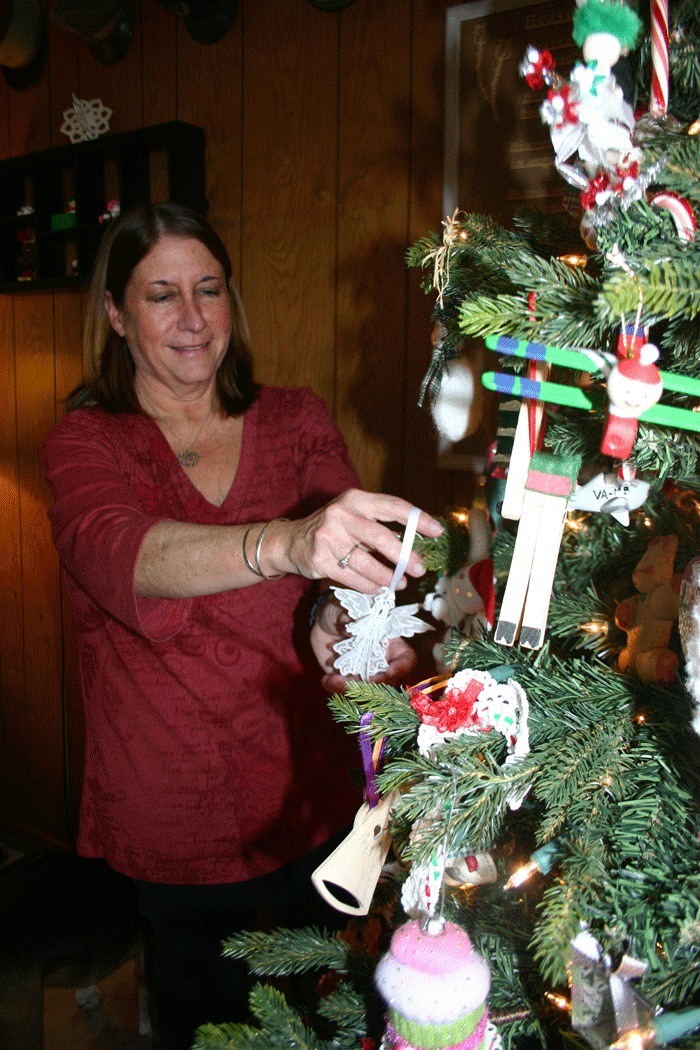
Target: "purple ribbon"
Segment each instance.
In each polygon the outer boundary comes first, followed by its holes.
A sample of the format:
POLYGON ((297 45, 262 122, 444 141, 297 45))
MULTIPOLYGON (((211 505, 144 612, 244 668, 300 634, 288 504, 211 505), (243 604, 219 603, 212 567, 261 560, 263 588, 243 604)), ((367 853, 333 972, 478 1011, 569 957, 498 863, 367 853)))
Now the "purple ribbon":
MULTIPOLYGON (((373 718, 373 712, 365 712, 360 719, 359 743, 366 786, 365 795, 370 809, 376 807, 380 799, 373 759, 373 744, 368 730, 373 718)), ((377 766, 381 763, 385 747, 384 739, 381 745, 377 766)))

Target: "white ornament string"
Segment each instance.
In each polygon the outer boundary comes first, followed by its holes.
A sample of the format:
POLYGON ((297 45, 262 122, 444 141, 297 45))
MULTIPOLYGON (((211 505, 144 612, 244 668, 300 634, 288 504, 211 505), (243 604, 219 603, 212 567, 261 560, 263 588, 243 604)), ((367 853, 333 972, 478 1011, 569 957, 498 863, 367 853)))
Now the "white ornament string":
POLYGON ((366 680, 387 670, 386 650, 390 640, 397 637, 409 637, 433 628, 415 615, 419 608, 418 603, 395 608, 395 592, 407 566, 415 537, 420 513, 419 508, 412 508, 407 523, 399 556, 390 587, 383 588, 375 595, 367 595, 351 589, 334 587, 333 591, 341 604, 351 617, 346 636, 334 645, 334 651, 338 654, 334 666, 343 676, 356 675, 366 680))
POLYGON ((418 521, 421 513, 419 508, 413 507, 409 514, 397 563, 390 586, 391 591, 395 591, 404 573, 408 563, 417 531, 418 521))

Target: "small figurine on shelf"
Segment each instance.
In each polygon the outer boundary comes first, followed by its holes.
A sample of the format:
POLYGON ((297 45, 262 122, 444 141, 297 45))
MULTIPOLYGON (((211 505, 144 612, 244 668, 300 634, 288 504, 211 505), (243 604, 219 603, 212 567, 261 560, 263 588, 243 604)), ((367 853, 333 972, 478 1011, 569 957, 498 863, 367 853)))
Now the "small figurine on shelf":
POLYGON ((51 229, 55 232, 62 230, 71 229, 75 227, 77 218, 76 211, 76 203, 75 198, 71 197, 67 201, 63 211, 62 212, 51 215, 51 229))
POLYGON ((34 230, 30 227, 21 228, 17 233, 17 239, 21 247, 20 253, 17 259, 18 269, 17 281, 26 282, 34 280, 36 276, 35 267, 35 247, 36 239, 34 230))
POLYGON ((108 221, 113 218, 117 218, 121 212, 121 207, 119 199, 113 199, 108 201, 106 207, 106 211, 98 217, 98 221, 101 223, 108 221))

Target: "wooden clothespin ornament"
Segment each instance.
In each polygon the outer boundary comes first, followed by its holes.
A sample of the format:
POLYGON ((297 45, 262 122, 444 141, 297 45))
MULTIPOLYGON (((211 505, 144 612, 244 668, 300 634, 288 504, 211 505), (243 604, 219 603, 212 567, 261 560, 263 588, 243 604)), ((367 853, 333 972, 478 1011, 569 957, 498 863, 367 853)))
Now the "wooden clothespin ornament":
POLYGON ((522 510, 508 579, 495 632, 495 641, 510 646, 518 639, 523 647, 537 649, 543 644, 553 583, 569 498, 573 492, 581 464, 580 456, 558 456, 543 452, 535 452, 532 457, 526 481, 522 510))
MULTIPOLYGON (((543 434, 545 405, 541 401, 523 400, 520 406, 511 456, 509 464, 501 512, 503 517, 515 521, 520 519, 525 491, 526 481, 532 454, 540 445, 543 434)), ((530 379, 541 382, 548 378, 550 367, 547 363, 533 362, 530 379)))

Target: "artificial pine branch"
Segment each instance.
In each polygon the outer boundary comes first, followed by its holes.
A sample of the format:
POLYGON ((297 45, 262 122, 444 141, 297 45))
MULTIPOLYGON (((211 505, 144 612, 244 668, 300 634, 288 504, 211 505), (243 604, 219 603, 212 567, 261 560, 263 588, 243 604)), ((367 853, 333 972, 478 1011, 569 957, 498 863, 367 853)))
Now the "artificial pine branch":
POLYGON ((327 969, 343 972, 348 968, 348 946, 335 935, 314 927, 302 929, 288 929, 280 928, 269 932, 261 931, 243 931, 227 939, 224 943, 223 954, 227 957, 246 961, 252 973, 278 976, 327 969))

